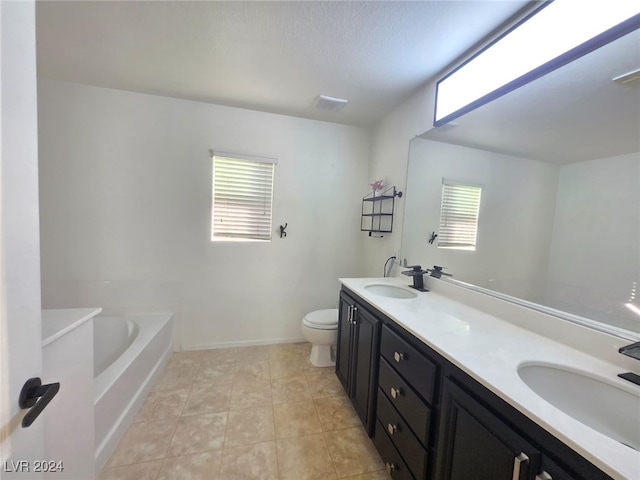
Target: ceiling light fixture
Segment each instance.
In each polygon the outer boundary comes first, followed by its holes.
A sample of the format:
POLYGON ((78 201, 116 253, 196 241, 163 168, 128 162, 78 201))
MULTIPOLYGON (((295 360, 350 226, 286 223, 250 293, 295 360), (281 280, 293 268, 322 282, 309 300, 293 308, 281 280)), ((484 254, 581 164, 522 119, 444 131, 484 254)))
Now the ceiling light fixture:
POLYGON ((460 66, 437 82, 434 126, 440 126, 460 116, 564 65, 640 27, 640 8, 638 2, 614 1, 610 2, 594 1, 580 2, 568 0, 557 0, 545 3, 460 66))

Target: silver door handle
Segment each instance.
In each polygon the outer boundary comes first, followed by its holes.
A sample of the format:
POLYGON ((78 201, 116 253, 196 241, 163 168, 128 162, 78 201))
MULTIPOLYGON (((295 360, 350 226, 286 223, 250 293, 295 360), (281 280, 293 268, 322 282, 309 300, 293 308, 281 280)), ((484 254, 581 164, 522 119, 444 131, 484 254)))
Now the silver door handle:
POLYGON ((394 352, 394 360, 399 363, 401 361, 404 359, 404 353, 394 352))
POLYGON ((396 467, 393 463, 388 463, 388 461, 385 465, 387 473, 390 475, 395 471, 396 467))
POLYGON ((387 425, 387 429, 389 433, 389 434, 393 436, 397 431, 398 430, 397 425, 391 424, 390 423, 387 425))
POLYGON ((521 467, 523 463, 527 463, 529 461, 529 457, 525 454, 521 452, 520 454, 515 457, 514 456, 514 460, 512 480, 518 480, 520 479, 520 475, 521 467))
POLYGON ((357 315, 358 309, 356 305, 352 306, 352 323, 353 325, 357 324, 357 315))
POLYGON ((535 480, 553 480, 551 475, 545 471, 543 471, 535 477, 535 480))

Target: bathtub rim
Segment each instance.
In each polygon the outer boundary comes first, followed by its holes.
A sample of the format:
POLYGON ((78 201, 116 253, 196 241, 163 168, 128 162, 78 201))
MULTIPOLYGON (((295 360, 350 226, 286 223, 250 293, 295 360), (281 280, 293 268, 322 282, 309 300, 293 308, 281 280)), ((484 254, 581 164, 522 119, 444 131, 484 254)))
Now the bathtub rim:
POLYGON ((102 312, 97 318, 121 318, 135 323, 138 327, 138 333, 126 350, 110 365, 94 378, 94 406, 100 401, 117 380, 124 372, 133 359, 137 358, 144 348, 152 340, 156 333, 162 330, 173 318, 173 313, 169 312, 147 313, 149 314, 138 313, 134 314, 128 313, 119 314, 102 312), (157 330, 151 329, 149 324, 153 324, 158 326, 157 330), (146 324, 144 329, 140 322, 146 324))

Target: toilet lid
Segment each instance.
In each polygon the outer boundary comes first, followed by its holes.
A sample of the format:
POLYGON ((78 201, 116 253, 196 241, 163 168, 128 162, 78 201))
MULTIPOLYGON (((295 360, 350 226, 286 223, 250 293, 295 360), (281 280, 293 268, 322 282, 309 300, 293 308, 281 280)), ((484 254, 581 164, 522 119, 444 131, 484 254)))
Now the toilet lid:
POLYGON ((306 315, 303 320, 303 324, 311 328, 328 330, 337 329, 338 319, 338 309, 325 309, 312 312, 306 315))

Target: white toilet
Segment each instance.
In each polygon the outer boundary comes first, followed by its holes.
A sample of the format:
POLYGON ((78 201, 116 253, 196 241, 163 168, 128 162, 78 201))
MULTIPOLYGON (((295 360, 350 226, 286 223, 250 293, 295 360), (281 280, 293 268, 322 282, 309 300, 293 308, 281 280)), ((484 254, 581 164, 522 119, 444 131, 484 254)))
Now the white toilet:
POLYGON ((312 348, 310 356, 310 362, 317 367, 326 367, 335 365, 335 349, 333 348, 337 343, 338 309, 325 309, 314 311, 309 313, 303 318, 301 327, 302 333, 305 339, 312 344, 312 348))

